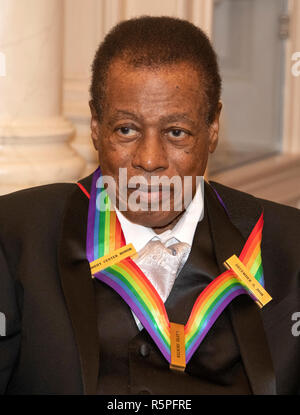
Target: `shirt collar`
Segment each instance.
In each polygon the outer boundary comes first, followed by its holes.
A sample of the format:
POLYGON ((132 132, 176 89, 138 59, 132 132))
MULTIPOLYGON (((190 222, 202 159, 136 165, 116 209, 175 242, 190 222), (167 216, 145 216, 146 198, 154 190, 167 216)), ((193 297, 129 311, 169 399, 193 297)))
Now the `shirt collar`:
POLYGON ((138 253, 151 239, 159 239, 163 243, 164 243, 173 238, 180 242, 185 242, 191 246, 196 228, 198 222, 202 220, 204 212, 204 190, 203 181, 202 179, 196 190, 194 197, 184 213, 173 229, 165 231, 161 234, 158 234, 151 228, 136 224, 130 221, 117 209, 115 209, 123 231, 126 242, 126 244, 132 243, 138 253))

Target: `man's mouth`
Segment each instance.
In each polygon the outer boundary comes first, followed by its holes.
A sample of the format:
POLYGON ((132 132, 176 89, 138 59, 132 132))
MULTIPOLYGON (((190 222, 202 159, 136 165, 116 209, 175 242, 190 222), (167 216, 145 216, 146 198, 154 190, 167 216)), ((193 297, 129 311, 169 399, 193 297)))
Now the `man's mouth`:
POLYGON ((133 189, 138 190, 142 192, 151 192, 166 191, 168 188, 166 186, 162 186, 161 184, 156 185, 154 184, 148 184, 148 185, 141 183, 136 184, 134 183, 129 183, 128 185, 128 189, 133 189))
POLYGON ((161 186, 150 186, 140 185, 138 186, 128 186, 128 190, 133 193, 134 191, 135 198, 139 197, 140 203, 144 204, 157 203, 161 201, 164 194, 165 196, 167 191, 169 196, 169 189, 162 188, 161 186))
MULTIPOLYGON (((118 199, 122 206, 122 210, 124 209, 123 205, 126 204, 126 208, 134 211, 142 209, 142 210, 165 211, 169 211, 174 209, 178 210, 177 205, 181 206, 182 199, 181 192, 176 191, 176 187, 172 182, 171 184, 167 183, 151 181, 149 184, 145 179, 141 184, 141 180, 139 181, 129 181, 125 186, 118 189, 119 195, 118 199)), ((179 210, 181 210, 180 206, 179 210)))

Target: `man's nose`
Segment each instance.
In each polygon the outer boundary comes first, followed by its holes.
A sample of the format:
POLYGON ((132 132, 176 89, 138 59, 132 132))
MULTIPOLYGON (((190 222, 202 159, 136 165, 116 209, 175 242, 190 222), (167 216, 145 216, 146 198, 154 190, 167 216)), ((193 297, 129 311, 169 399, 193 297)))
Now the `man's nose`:
POLYGON ((132 164, 134 168, 141 169, 145 171, 150 172, 166 170, 169 166, 167 154, 163 140, 159 133, 155 131, 147 131, 144 136, 139 142, 132 160, 132 164))

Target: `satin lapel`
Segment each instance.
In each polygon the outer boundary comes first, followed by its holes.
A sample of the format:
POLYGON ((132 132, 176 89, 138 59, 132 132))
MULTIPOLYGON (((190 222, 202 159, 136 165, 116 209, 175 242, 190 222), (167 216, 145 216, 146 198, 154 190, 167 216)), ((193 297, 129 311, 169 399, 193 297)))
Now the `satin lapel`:
MULTIPOLYGON (((276 389, 273 365, 261 317, 261 311, 252 299, 246 295, 239 295, 229 306, 233 326, 239 345, 241 355, 253 394, 274 394, 276 389)), ((205 198, 207 205, 208 217, 217 260, 220 272, 224 272, 225 268, 223 262, 233 254, 239 255, 245 242, 244 238, 237 228, 232 224, 211 187, 205 182, 205 198)), ((252 229, 261 214, 262 209, 257 202, 253 207, 252 211, 245 220, 246 224, 244 228, 252 229)))
MULTIPOLYGON (((96 392, 99 364, 99 343, 97 329, 97 318, 94 291, 88 263, 85 250, 86 246, 86 232, 88 208, 89 200, 75 184, 74 189, 67 202, 65 209, 60 243, 58 249, 58 260, 62 286, 68 309, 72 323, 77 344, 80 358, 84 391, 85 394, 95 394, 96 392)), ((90 177, 83 181, 88 191, 90 184, 90 177)))

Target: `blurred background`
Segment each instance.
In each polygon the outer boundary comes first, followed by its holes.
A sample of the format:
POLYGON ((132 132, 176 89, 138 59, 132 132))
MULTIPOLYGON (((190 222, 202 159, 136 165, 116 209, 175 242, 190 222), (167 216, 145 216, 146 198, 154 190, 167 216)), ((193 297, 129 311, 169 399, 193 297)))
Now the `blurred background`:
POLYGON ((74 181, 91 173, 97 166, 96 153, 91 146, 90 131, 89 94, 90 68, 96 48, 110 28, 121 20, 140 15, 169 15, 187 19, 202 28, 209 35, 217 52, 223 81, 223 108, 219 147, 210 159, 206 175, 208 179, 217 181, 264 198, 300 208, 300 0, 67 0, 0 0, 0 195, 23 188, 54 182, 74 181))

